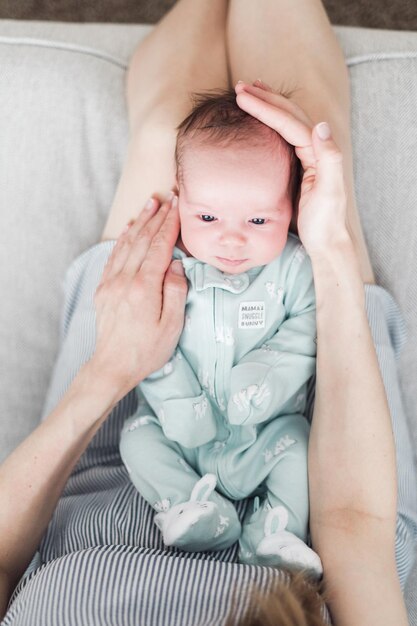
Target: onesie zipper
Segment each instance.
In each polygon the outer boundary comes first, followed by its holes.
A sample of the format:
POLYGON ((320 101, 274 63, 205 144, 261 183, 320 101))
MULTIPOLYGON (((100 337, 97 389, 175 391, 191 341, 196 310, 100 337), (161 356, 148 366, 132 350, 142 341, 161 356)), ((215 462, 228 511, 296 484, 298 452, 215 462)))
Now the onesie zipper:
MULTIPOLYGON (((224 295, 222 291, 213 288, 213 319, 215 338, 221 341, 215 341, 214 377, 213 383, 215 398, 219 405, 219 399, 224 400, 224 377, 226 333, 226 329, 224 317, 224 295)), ((233 497, 227 483, 227 462, 228 454, 226 454, 228 446, 225 441, 225 446, 216 452, 212 459, 213 465, 213 470, 216 474, 221 493, 229 497, 233 497), (226 476, 226 483, 224 479, 226 476)), ((227 417, 223 417, 220 429, 227 437, 227 441, 230 441, 232 430, 228 422, 227 417)), ((220 414, 224 414, 223 410, 220 414)))
MULTIPOLYGON (((226 340, 223 309, 224 295, 220 288, 217 292, 213 290, 213 313, 215 337, 215 363, 213 383, 215 398, 218 405, 222 404, 226 409, 220 409, 222 415, 227 408, 225 405, 224 391, 225 339, 226 340), (220 320, 220 324, 216 323, 220 320)), ((230 430, 228 425, 227 418, 222 418, 223 432, 226 427, 229 434, 230 430)))
MULTIPOLYGON (((216 391, 216 398, 218 403, 223 400, 224 390, 223 375, 224 377, 224 356, 225 334, 225 327, 224 324, 216 330, 221 332, 220 341, 216 342, 218 346, 217 358, 216 379, 215 387, 216 391)), ((221 314, 215 316, 223 322, 224 322, 223 308, 223 292, 220 290, 218 294, 216 308, 216 314, 217 310, 221 314)))
MULTIPOLYGON (((222 322, 222 340, 219 344, 217 375, 217 387, 218 399, 221 399, 222 403, 226 408, 221 414, 226 414, 227 410, 225 388, 225 353, 227 349, 227 336, 229 320, 225 315, 224 306, 225 293, 222 291, 218 294, 217 307, 218 316, 222 322)), ((218 467, 217 472, 218 480, 224 494, 229 497, 233 497, 233 493, 231 493, 229 482, 227 478, 228 474, 228 462, 230 453, 228 450, 233 437, 233 429, 225 416, 223 419, 223 424, 227 434, 226 444, 218 456, 218 467)))
POLYGON ((217 336, 216 319, 216 291, 214 287, 212 287, 213 297, 213 301, 212 316, 213 324, 214 346, 214 359, 213 382, 213 388, 216 402, 217 400, 217 388, 216 384, 217 374, 218 352, 217 336))

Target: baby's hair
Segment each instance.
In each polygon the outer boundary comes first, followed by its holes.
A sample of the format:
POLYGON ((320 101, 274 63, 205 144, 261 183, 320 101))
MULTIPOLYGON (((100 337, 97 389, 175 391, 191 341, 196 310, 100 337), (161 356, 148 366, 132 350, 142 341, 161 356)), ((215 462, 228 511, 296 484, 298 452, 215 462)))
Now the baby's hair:
POLYGON ((226 147, 240 143, 255 147, 260 146, 271 151, 279 150, 289 158, 290 167, 289 186, 290 197, 294 207, 299 192, 301 173, 300 162, 295 153, 294 147, 290 144, 275 131, 241 109, 237 104, 235 90, 231 89, 218 89, 192 94, 193 107, 190 113, 180 124, 177 128, 177 136, 175 152, 175 158, 178 182, 182 183, 184 164, 183 156, 186 148, 190 143, 194 146, 213 146, 226 147))
POLYGON ((242 599, 239 603, 237 597, 242 589, 235 588, 232 605, 226 619, 225 626, 325 626, 329 624, 326 606, 328 595, 324 588, 323 580, 319 583, 313 581, 302 571, 298 572, 282 571, 286 580, 276 579, 269 588, 267 592, 263 592, 256 584, 252 583, 247 594, 248 605, 243 616, 237 622, 238 607, 242 606, 242 599))

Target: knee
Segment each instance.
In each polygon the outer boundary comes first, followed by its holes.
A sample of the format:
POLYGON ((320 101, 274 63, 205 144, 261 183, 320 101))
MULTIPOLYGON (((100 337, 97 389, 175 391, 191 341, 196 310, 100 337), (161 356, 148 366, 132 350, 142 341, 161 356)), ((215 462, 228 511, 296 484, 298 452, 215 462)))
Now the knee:
POLYGON ((137 458, 139 450, 141 455, 151 448, 150 443, 155 439, 154 432, 155 425, 149 420, 153 419, 149 416, 143 416, 127 421, 120 435, 119 446, 120 453, 123 460, 137 458))
POLYGON ((131 433, 127 432, 122 432, 119 443, 119 449, 122 460, 125 464, 129 464, 129 460, 136 457, 138 448, 137 445, 138 442, 135 437, 131 437, 131 433))
POLYGON ((142 103, 140 108, 138 107, 129 111, 131 137, 135 145, 142 145, 146 148, 148 154, 154 153, 155 149, 174 154, 177 131, 176 128, 188 112, 185 108, 182 112, 178 112, 178 107, 173 107, 169 105, 169 94, 158 94, 146 103, 142 103))
POLYGON ((167 154, 174 153, 176 138, 176 128, 173 119, 156 108, 156 110, 140 114, 133 122, 131 128, 131 142, 134 148, 151 155, 156 152, 170 150, 167 154))

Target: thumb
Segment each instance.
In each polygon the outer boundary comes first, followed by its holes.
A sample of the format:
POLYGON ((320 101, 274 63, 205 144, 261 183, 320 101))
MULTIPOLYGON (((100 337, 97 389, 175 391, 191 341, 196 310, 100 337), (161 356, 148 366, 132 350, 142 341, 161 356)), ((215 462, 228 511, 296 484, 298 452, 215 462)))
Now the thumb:
POLYGON ((336 196, 343 195, 345 191, 343 172, 343 156, 341 151, 336 144, 333 139, 329 125, 324 121, 314 127, 312 137, 313 147, 316 160, 316 184, 317 190, 326 195, 336 196))
POLYGON ((173 260, 166 273, 163 288, 163 308, 161 316, 161 322, 166 325, 177 328, 180 333, 184 319, 184 311, 188 289, 187 282, 184 272, 182 262, 178 260, 173 260))

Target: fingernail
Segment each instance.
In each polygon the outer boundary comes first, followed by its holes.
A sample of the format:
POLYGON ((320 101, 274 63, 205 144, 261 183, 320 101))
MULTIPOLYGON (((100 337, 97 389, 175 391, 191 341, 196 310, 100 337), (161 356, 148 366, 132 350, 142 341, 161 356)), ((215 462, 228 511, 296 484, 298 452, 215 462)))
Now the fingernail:
POLYGON ((179 275, 184 275, 184 270, 182 262, 178 260, 171 262, 171 270, 174 274, 179 275))
POLYGON ((266 88, 267 90, 271 90, 272 92, 272 87, 268 84, 263 81, 262 79, 258 78, 253 84, 255 85, 253 86, 258 86, 266 88))
POLYGON ((121 234, 125 234, 129 229, 131 227, 132 223, 130 220, 126 225, 121 234))
POLYGON ((147 210, 151 210, 154 206, 154 198, 152 197, 151 198, 150 197, 146 203, 145 208, 147 210))
POLYGON ((170 191, 167 196, 166 199, 169 202, 171 202, 174 196, 175 195, 173 191, 170 191))
POLYGON ((243 80, 239 80, 238 79, 237 84, 242 84, 245 82, 243 80))
POLYGON ((176 195, 175 194, 172 200, 172 207, 176 208, 178 204, 178 196, 176 195))
POLYGON ((331 132, 329 124, 326 122, 321 122, 323 123, 319 123, 316 127, 317 134, 321 140, 325 141, 331 138, 331 132))

